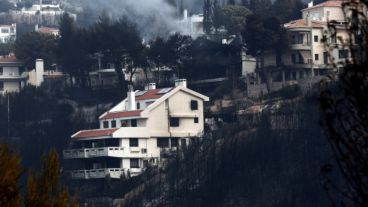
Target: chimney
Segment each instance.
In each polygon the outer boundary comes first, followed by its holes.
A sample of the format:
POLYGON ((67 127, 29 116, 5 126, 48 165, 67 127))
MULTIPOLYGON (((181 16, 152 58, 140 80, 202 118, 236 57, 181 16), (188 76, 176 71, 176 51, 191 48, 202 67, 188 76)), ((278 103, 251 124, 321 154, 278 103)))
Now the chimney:
POLYGON ((183 19, 186 20, 187 20, 188 16, 188 12, 187 9, 184 9, 183 14, 183 19))
POLYGON ((306 19, 307 23, 307 26, 310 27, 312 26, 312 19, 310 15, 308 13, 307 17, 307 21, 306 19))
POLYGON ((156 83, 148 83, 147 85, 146 83, 145 89, 148 90, 152 90, 156 89, 156 83))
POLYGON ((37 23, 35 26, 35 31, 38 31, 39 27, 39 25, 37 23))
POLYGON ((133 89, 133 86, 130 85, 128 88, 129 88, 128 91, 127 96, 128 100, 127 104, 128 104, 127 110, 136 110, 135 92, 133 89))
POLYGON ((315 6, 314 5, 313 1, 312 1, 308 3, 308 8, 315 6))
POLYGON ((36 59, 35 67, 36 75, 36 86, 40 86, 44 79, 43 77, 44 73, 44 63, 43 59, 36 59))
POLYGON ((187 80, 185 79, 178 79, 176 80, 175 81, 175 87, 180 86, 185 87, 186 89, 187 85, 187 80))

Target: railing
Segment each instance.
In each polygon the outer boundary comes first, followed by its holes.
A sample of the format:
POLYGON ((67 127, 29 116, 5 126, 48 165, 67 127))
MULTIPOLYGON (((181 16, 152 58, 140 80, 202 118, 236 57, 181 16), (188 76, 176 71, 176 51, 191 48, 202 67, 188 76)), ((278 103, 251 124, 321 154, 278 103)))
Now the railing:
MULTIPOLYGON (((109 177, 112 178, 117 179, 121 178, 122 175, 127 175, 127 170, 126 170, 123 168, 103 168, 99 169, 81 170, 77 170, 71 171, 71 178, 74 179, 96 179, 109 177)), ((139 171, 134 171, 136 175, 137 172, 138 174, 142 172, 142 169, 139 169, 139 171)))
POLYGON ((299 44, 291 44, 291 49, 298 50, 309 50, 311 49, 311 45, 306 43, 303 43, 299 44))
POLYGON ((124 148, 122 147, 104 147, 102 148, 95 148, 75 149, 65 150, 64 149, 63 154, 64 159, 86 158, 97 157, 109 156, 116 157, 122 157, 124 153, 124 148))

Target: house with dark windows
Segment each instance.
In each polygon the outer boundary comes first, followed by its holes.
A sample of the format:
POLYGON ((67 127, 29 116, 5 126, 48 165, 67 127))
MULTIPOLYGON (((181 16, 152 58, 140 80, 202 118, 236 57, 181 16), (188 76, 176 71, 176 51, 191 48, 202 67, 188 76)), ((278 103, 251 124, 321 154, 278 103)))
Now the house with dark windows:
POLYGON ((185 79, 180 79, 175 81, 175 87, 163 88, 158 89, 154 83, 147 84, 145 90, 137 91, 130 89, 126 98, 108 111, 102 114, 99 118, 100 125, 99 129, 80 130, 71 136, 71 144, 69 149, 63 151, 63 156, 76 169, 72 169, 70 174, 72 179, 93 179, 109 177, 112 178, 119 178, 123 176, 134 176, 139 174, 149 165, 160 165, 163 161, 163 155, 169 151, 175 151, 182 147, 187 146, 191 140, 196 139, 201 136, 204 130, 204 101, 210 101, 208 97, 187 88, 187 84, 185 79))

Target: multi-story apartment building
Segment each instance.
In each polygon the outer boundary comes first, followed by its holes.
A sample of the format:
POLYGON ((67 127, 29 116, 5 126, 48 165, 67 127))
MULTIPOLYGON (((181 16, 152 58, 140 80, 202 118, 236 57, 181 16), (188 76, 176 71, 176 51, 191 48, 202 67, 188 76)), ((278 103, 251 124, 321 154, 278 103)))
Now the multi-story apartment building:
POLYGON ((68 159, 76 169, 71 171, 71 177, 75 179, 85 179, 104 178, 108 176, 112 178, 119 178, 122 176, 134 176, 139 174, 149 165, 159 165, 163 161, 162 153, 172 150, 176 150, 181 147, 189 144, 190 140, 201 136, 204 130, 204 113, 203 109, 204 101, 208 101, 209 98, 186 87, 186 79, 175 80, 175 87, 168 88, 156 89, 155 84, 149 84, 144 91, 129 91, 127 98, 103 114, 99 117, 100 129, 86 130, 79 131, 71 136, 71 148, 63 151, 63 155, 64 159, 68 159))
MULTIPOLYGON (((283 25, 289 35, 289 47, 282 55, 281 60, 277 65, 276 61, 276 56, 273 52, 264 58, 264 67, 272 67, 277 66, 279 81, 296 80, 314 76, 324 75, 332 70, 332 62, 336 63, 343 62, 350 57, 350 51, 342 46, 349 41, 350 37, 346 28, 346 19, 343 10, 343 0, 331 0, 315 5, 310 3, 308 7, 302 10, 302 19, 294 20, 283 25), (331 32, 328 24, 334 24, 335 32, 331 32)), ((274 78, 276 75, 272 75, 274 78)))
POLYGON ((0 43, 4 43, 13 42, 16 40, 16 23, 9 25, 0 25, 0 43))
POLYGON ((25 85, 27 78, 28 77, 22 74, 23 63, 17 60, 15 56, 2 56, 4 57, 0 57, 0 95, 7 93, 13 92, 17 92, 25 85))

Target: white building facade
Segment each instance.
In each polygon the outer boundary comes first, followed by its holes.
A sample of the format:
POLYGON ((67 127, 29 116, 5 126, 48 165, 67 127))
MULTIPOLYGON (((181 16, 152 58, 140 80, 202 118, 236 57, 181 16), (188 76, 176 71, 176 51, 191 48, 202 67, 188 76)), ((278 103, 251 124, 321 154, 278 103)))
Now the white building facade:
POLYGON ((174 87, 168 88, 156 89, 155 84, 149 84, 144 91, 129 91, 127 98, 99 117, 100 129, 88 130, 83 130, 76 133, 71 137, 72 141, 71 148, 63 151, 64 159, 76 160, 79 167, 71 172, 71 178, 78 179, 90 179, 110 177, 113 178, 119 178, 123 176, 134 176, 139 174, 149 165, 158 165, 162 164, 164 154, 171 151, 175 151, 179 148, 188 145, 191 139, 199 138, 203 133, 204 129, 204 113, 203 109, 204 102, 209 100, 209 98, 186 87, 186 80, 177 80, 174 87))
POLYGON ((0 25, 0 43, 5 43, 14 42, 16 39, 16 23, 9 25, 0 25))
POLYGON ((350 38, 347 29, 345 28, 346 22, 342 5, 344 1, 338 0, 331 0, 314 6, 310 3, 309 7, 302 10, 303 19, 296 20, 289 22, 284 25, 289 35, 289 50, 282 56, 282 64, 291 69, 291 74, 286 74, 288 79, 300 79, 306 77, 324 75, 332 71, 332 62, 337 63, 341 62, 341 66, 350 57, 350 53, 349 49, 342 46, 350 42, 350 38), (332 24, 332 20, 337 32, 333 34, 327 24, 332 24))
POLYGON ((0 95, 3 95, 7 93, 18 92, 19 92, 21 88, 25 85, 27 78, 22 72, 23 63, 17 60, 15 56, 2 56, 4 57, 0 57, 0 95))

